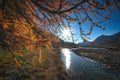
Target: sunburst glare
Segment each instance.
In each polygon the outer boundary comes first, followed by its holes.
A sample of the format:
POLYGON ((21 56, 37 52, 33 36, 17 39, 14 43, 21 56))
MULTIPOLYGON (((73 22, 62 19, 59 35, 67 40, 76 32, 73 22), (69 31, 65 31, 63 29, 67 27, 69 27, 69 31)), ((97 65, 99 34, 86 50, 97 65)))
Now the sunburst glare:
POLYGON ((62 31, 62 36, 66 39, 69 37, 71 37, 71 32, 69 28, 64 28, 62 31))

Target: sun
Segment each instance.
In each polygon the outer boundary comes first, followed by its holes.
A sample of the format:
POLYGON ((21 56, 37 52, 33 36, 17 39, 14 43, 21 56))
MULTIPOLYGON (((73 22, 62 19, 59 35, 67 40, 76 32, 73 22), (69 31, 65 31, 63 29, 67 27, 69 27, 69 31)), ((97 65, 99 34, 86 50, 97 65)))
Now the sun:
POLYGON ((64 28, 62 31, 62 35, 64 38, 71 37, 71 32, 69 28, 64 28))

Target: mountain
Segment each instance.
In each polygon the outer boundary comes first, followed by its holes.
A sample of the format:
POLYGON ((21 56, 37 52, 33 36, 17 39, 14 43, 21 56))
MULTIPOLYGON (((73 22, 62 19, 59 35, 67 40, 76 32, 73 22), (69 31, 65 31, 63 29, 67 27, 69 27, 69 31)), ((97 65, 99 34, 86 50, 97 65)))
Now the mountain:
POLYGON ((89 42, 80 42, 79 45, 85 47, 91 46, 91 43, 89 42))
POLYGON ((97 38, 92 42, 91 43, 92 46, 101 46, 106 47, 104 46, 111 47, 120 47, 120 32, 117 33, 110 36, 102 35, 101 36, 97 38))
POLYGON ((113 48, 120 48, 120 32, 117 33, 109 36, 105 35, 102 35, 97 38, 92 42, 80 42, 79 45, 83 47, 100 47, 113 48))
POLYGON ((65 40, 59 39, 60 43, 60 47, 62 47, 66 48, 64 47, 69 48, 75 48, 79 47, 79 45, 71 42, 67 42, 63 41, 65 40))

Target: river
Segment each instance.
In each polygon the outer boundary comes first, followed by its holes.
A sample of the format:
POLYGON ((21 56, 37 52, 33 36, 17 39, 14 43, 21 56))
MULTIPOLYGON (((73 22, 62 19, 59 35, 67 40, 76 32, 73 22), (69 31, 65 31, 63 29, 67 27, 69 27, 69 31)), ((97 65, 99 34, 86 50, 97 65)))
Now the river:
POLYGON ((69 49, 68 48, 64 48, 62 49, 61 50, 61 59, 64 64, 65 67, 68 75, 70 76, 72 80, 120 80, 120 72, 111 70, 106 68, 104 65, 97 63, 95 61, 82 57, 77 55, 69 49))

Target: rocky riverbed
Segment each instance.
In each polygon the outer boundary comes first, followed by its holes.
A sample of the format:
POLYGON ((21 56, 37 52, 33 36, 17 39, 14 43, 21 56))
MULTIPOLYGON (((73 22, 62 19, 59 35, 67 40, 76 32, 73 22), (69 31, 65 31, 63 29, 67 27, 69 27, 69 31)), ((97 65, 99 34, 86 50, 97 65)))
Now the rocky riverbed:
POLYGON ((79 55, 93 60, 102 64, 103 64, 109 68, 115 70, 119 70, 120 72, 120 50, 111 50, 107 49, 95 48, 97 49, 93 48, 89 48, 85 47, 87 48, 73 49, 73 52, 77 53, 79 55))

